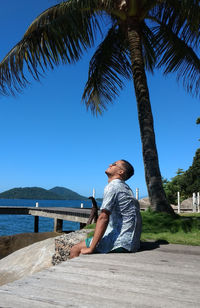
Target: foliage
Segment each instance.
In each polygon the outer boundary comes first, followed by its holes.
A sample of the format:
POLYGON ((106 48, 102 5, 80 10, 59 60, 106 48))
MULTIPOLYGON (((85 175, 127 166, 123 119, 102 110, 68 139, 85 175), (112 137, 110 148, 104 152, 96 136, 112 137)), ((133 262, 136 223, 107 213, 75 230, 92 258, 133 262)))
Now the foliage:
POLYGON ((200 219, 200 213, 196 212, 192 212, 188 213, 180 213, 179 215, 183 217, 199 217, 200 219))
POLYGON ((96 226, 96 223, 91 224, 87 225, 83 228, 86 229, 91 229, 91 233, 90 231, 87 235, 87 238, 93 237, 94 235, 94 230, 96 226))
POLYGON ((194 192, 199 192, 200 190, 200 147, 199 150, 198 148, 194 157, 192 165, 185 173, 184 179, 185 183, 185 189, 187 196, 191 195, 194 192))
POLYGON ((87 238, 93 237, 94 235, 94 230, 92 231, 87 234, 87 238))
POLYGON ((168 199, 171 204, 177 204, 177 193, 179 190, 181 197, 181 201, 182 201, 187 198, 191 197, 194 192, 199 192, 200 190, 200 147, 196 152, 195 157, 194 155, 192 166, 189 167, 187 171, 184 172, 182 169, 178 169, 177 174, 176 176, 171 179, 171 181, 169 181, 165 179, 163 179, 163 183, 164 189, 168 199))
POLYGON ((199 217, 184 217, 177 215, 174 217, 166 213, 161 213, 155 212, 150 209, 146 211, 141 213, 142 214, 143 228, 143 232, 146 233, 155 233, 153 234, 167 232, 174 233, 179 232, 183 232, 185 233, 200 230, 200 219, 197 218, 199 217))
POLYGON ((150 210, 146 210, 148 211, 142 212, 143 224, 143 231, 141 236, 141 240, 144 241, 153 240, 158 241, 158 243, 163 241, 168 243, 177 244, 192 245, 196 245, 200 246, 200 214, 190 215, 181 217, 183 216, 176 215, 176 217, 171 216, 166 213, 157 213, 150 210))
POLYGON ((83 228, 86 229, 95 229, 96 225, 96 223, 94 223, 92 224, 87 225, 83 228))
POLYGON ((185 200, 186 199, 186 195, 184 192, 184 185, 185 181, 183 181, 184 172, 183 169, 178 169, 177 171, 177 175, 170 180, 172 181, 169 181, 166 179, 163 180, 163 185, 167 198, 171 205, 172 204, 177 204, 177 192, 180 192, 181 194, 181 201, 185 200))
POLYGON ((95 112, 100 113, 106 107, 106 103, 113 101, 123 85, 123 78, 131 79, 130 47, 127 40, 127 28, 134 20, 136 28, 140 27, 143 57, 145 68, 152 72, 155 67, 163 67, 165 74, 176 72, 178 79, 182 78, 184 85, 188 91, 198 95, 199 85, 199 58, 196 52, 199 40, 199 2, 192 0, 181 1, 177 0, 159 1, 161 0, 149 1, 141 0, 139 5, 137 0, 128 1, 122 0, 118 1, 114 0, 68 0, 51 7, 39 15, 32 23, 25 33, 22 39, 6 56, 0 64, 0 73, 1 79, 0 92, 7 95, 21 90, 30 83, 25 75, 25 67, 28 71, 37 81, 41 78, 43 72, 48 68, 52 69, 59 64, 69 64, 78 61, 86 50, 94 46, 96 33, 100 32, 103 38, 102 24, 110 25, 102 43, 98 47, 90 62, 88 79, 83 96, 86 105, 95 112))
POLYGON ((187 245, 200 246, 200 232, 198 229, 197 231, 185 233, 180 231, 181 232, 172 233, 168 232, 154 233, 142 233, 141 240, 143 241, 155 240, 158 244, 163 242, 165 243, 178 244, 187 245))

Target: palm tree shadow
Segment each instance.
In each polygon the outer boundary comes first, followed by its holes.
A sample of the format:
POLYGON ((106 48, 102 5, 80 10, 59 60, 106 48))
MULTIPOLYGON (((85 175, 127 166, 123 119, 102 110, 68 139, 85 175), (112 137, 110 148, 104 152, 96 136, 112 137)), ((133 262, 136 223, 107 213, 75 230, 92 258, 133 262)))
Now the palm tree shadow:
POLYGON ((140 252, 148 250, 153 250, 161 247, 159 246, 161 245, 165 245, 169 244, 169 242, 165 240, 159 240, 155 241, 151 241, 147 242, 141 241, 140 244, 140 249, 137 251, 140 252))

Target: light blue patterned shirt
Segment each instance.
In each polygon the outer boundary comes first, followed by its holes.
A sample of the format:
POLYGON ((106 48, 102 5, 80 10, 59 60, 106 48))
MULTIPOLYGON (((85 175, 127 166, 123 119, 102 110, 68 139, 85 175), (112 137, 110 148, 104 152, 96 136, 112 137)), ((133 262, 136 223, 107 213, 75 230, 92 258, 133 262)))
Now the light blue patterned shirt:
POLYGON ((115 179, 110 182, 104 189, 104 196, 102 205, 100 209, 102 210, 104 209, 110 212, 109 222, 106 230, 104 235, 96 247, 96 251, 103 253, 107 253, 115 249, 120 247, 124 248, 129 251, 136 252, 140 247, 140 240, 142 225, 141 215, 140 213, 139 202, 134 198, 133 193, 129 186, 123 181, 119 179, 115 179))

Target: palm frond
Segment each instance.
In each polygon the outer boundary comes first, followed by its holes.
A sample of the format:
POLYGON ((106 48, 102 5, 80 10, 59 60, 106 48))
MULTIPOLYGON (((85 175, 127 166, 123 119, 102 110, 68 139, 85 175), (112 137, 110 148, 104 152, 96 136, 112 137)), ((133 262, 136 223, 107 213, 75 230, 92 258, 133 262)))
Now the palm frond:
POLYGON ((142 37, 143 55, 145 68, 152 73, 153 73, 153 69, 155 68, 157 57, 156 59, 156 54, 154 48, 158 43, 155 37, 155 36, 149 27, 143 21, 142 25, 141 30, 142 28, 142 37))
POLYGON ((161 4, 157 4, 149 13, 152 19, 158 23, 164 25, 168 25, 176 35, 183 39, 189 44, 196 44, 196 47, 199 43, 200 31, 200 2, 195 0, 167 0, 163 1, 161 0, 161 4))
POLYGON ((159 40, 160 44, 157 49, 157 54, 161 55, 158 63, 158 67, 165 66, 164 75, 172 72, 177 72, 177 76, 178 80, 183 79, 183 84, 186 88, 188 92, 190 92, 195 95, 199 95, 200 85, 200 59, 191 46, 187 44, 187 42, 180 38, 173 32, 171 28, 167 26, 162 25, 154 28, 154 32, 156 36, 157 40, 159 40))
POLYGON ((139 13, 138 15, 140 16, 138 16, 141 21, 145 20, 146 16, 147 16, 149 11, 153 10, 156 5, 157 7, 158 0, 150 0, 152 1, 147 0, 143 0, 138 2, 138 6, 140 7, 139 9, 139 13))
POLYGON ((180 16, 180 19, 186 19, 187 23, 190 24, 194 32, 195 30, 197 31, 199 30, 200 16, 200 4, 199 0, 169 0, 167 1, 166 2, 167 6, 172 8, 175 13, 180 16))
POLYGON ((88 108, 90 108, 93 113, 100 114, 106 109, 106 104, 107 104, 113 101, 115 97, 119 94, 119 90, 123 87, 123 82, 120 77, 130 79, 132 76, 131 64, 130 63, 127 56, 127 51, 122 43, 124 40, 123 34, 120 32, 120 28, 112 27, 108 32, 107 36, 97 49, 90 62, 88 80, 86 84, 82 98, 88 108))
POLYGON ((195 0, 160 0, 156 6, 149 12, 149 17, 158 24, 157 26, 152 29, 156 39, 159 43, 155 46, 156 54, 158 58, 158 67, 164 66, 164 75, 176 71, 178 80, 183 79, 183 84, 188 91, 195 95, 199 95, 200 83, 200 60, 197 53, 194 51, 199 48, 200 38, 200 2, 195 0))
POLYGON ((23 38, 7 55, 0 64, 0 93, 7 95, 21 90, 27 85, 28 81, 24 74, 26 66, 31 75, 38 80, 45 69, 49 67, 51 68, 61 63, 72 63, 80 59, 84 50, 93 45, 96 31, 100 28, 99 19, 95 10, 96 9, 90 10, 83 6, 89 2, 96 2, 94 1, 86 1, 70 0, 50 8, 41 14, 31 25, 26 32, 23 38))

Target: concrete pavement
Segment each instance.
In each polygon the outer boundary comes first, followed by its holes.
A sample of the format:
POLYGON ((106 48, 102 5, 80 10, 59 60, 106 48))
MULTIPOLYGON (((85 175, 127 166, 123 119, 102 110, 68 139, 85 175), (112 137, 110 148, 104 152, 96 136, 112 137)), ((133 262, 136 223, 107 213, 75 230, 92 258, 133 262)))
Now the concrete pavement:
POLYGON ((144 307, 200 307, 200 247, 195 246, 173 245, 159 245, 159 243, 143 243, 141 252, 128 254, 87 255, 65 262, 33 275, 6 285, 0 287, 0 308, 11 307, 16 308, 29 307, 33 308, 60 307, 93 307, 109 308, 144 307))

